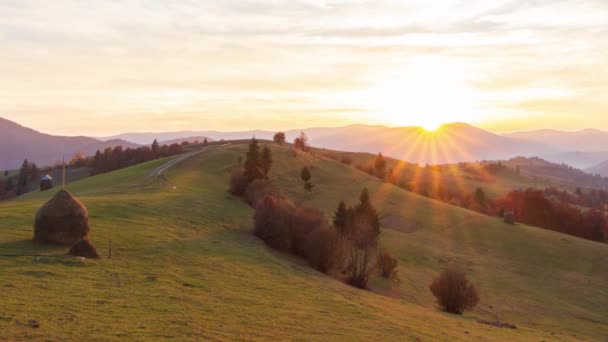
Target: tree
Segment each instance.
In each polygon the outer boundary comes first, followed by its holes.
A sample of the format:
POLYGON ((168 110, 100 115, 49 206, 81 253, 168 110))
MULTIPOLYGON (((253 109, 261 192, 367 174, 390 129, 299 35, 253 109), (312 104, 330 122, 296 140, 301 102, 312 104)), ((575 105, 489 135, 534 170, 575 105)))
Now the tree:
POLYGON ((349 223, 350 215, 350 209, 346 205, 344 201, 341 201, 334 215, 333 224, 343 237, 346 233, 347 227, 349 223))
POLYGON ((359 197, 360 201, 360 206, 364 206, 369 204, 370 196, 369 197, 369 192, 367 188, 364 188, 361 192, 359 197))
POLYGON ((40 171, 36 164, 34 163, 33 162, 30 166, 29 177, 29 179, 33 181, 38 179, 40 176, 40 171))
POLYGON ((152 153, 154 157, 155 158, 159 157, 159 154, 160 146, 157 140, 158 139, 155 139, 152 144, 151 147, 152 153))
POLYGON ((83 152, 77 152, 71 159, 69 163, 70 166, 75 167, 83 167, 86 163, 86 158, 83 152))
POLYGON ((248 151, 246 154, 246 158, 244 166, 245 170, 245 175, 250 183, 251 182, 256 179, 260 179, 264 178, 264 172, 262 167, 259 146, 257 140, 253 137, 250 143, 248 151))
POLYGON ((367 288, 368 281, 371 273, 373 257, 376 255, 377 239, 377 235, 374 231, 374 228, 370 225, 368 221, 359 216, 355 216, 350 220, 347 238, 348 244, 348 265, 347 270, 349 273, 348 283, 354 286, 363 289, 367 288))
POLYGON ((396 271, 398 263, 398 260, 385 251, 383 251, 378 254, 377 259, 377 267, 380 273, 380 276, 384 278, 389 279, 396 277, 396 271))
POLYGON ((299 136, 294 140, 294 147, 302 151, 306 151, 308 148, 308 139, 305 133, 303 132, 301 132, 299 136))
POLYGON ((475 192, 475 200, 480 206, 485 207, 486 205, 486 197, 485 193, 482 188, 477 188, 475 192))
POLYGON ((379 216, 376 210, 371 203, 368 189, 364 188, 361 192, 360 197, 360 203, 353 209, 353 213, 354 217, 353 220, 364 221, 371 227, 376 237, 380 234, 380 221, 379 216))
POLYGON ((475 286, 469 282, 464 272, 456 269, 446 269, 433 281, 429 287, 431 291, 436 298, 438 304, 443 311, 456 314, 461 314, 467 309, 471 309, 475 307, 479 301, 479 297, 475 286))
POLYGON ((301 172, 301 179, 303 180, 304 184, 304 188, 308 193, 312 192, 312 190, 314 186, 315 185, 310 182, 312 176, 308 167, 304 167, 301 172))
POLYGON ((269 148, 268 147, 264 147, 263 152, 262 150, 261 164, 264 176, 264 178, 268 178, 268 175, 270 170, 273 163, 273 160, 271 152, 269 148))
POLYGON ((311 178, 311 174, 309 169, 307 168, 309 167, 304 167, 301 172, 301 179, 305 182, 309 182, 311 178))
POLYGON ((26 158, 23 162, 19 172, 18 179, 18 183, 17 183, 19 187, 23 187, 27 186, 27 182, 29 178, 30 169, 30 165, 27 159, 26 158))
POLYGON ((274 142, 280 144, 278 145, 282 145, 285 142, 286 138, 285 133, 283 132, 278 132, 274 134, 273 138, 274 142))
POLYGON ((379 153, 375 159, 374 162, 374 169, 377 177, 384 179, 386 172, 386 161, 382 154, 383 153, 379 153))
POLYGON ((204 146, 207 146, 208 144, 208 139, 206 138, 204 138, 203 143, 204 146))

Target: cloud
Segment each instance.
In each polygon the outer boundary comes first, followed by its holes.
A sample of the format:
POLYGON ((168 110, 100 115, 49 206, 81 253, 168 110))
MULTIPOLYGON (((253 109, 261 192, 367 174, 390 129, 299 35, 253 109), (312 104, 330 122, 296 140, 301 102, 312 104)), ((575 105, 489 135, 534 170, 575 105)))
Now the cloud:
POLYGON ((176 126, 190 127, 187 118, 202 126, 224 122, 227 127, 245 122, 253 127, 269 128, 287 123, 302 127, 307 115, 330 124, 356 121, 377 122, 378 118, 361 98, 386 82, 394 83, 393 74, 406 80, 413 76, 404 71, 421 59, 439 58, 461 75, 458 83, 476 93, 474 99, 488 114, 477 114, 476 121, 495 120, 497 113, 523 112, 533 116, 556 111, 577 118, 577 106, 565 105, 557 92, 541 92, 537 89, 557 89, 569 94, 568 103, 584 102, 586 120, 576 120, 582 125, 595 123, 605 115, 605 102, 589 100, 608 91, 607 57, 608 45, 608 5, 605 1, 449 0, 439 2, 422 0, 398 1, 289 1, 285 0, 200 2, 196 1, 96 1, 56 0, 51 3, 31 0, 0 2, 0 42, 2 46, 0 112, 20 121, 38 122, 57 131, 69 132, 57 123, 56 116, 72 123, 70 130, 85 126, 92 133, 156 122, 163 119, 144 120, 141 113, 164 119, 176 126), (123 125, 110 125, 103 122, 107 118, 124 120, 123 125), (182 112, 199 113, 182 117, 182 112), (54 117, 42 115, 36 113, 53 113, 54 117), (240 120, 245 114, 251 120, 240 120))

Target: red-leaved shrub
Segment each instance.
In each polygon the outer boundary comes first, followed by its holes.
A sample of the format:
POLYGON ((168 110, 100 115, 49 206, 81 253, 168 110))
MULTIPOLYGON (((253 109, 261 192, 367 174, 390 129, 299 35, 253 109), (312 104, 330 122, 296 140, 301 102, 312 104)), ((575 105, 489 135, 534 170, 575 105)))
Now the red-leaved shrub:
POLYGON ((255 208, 254 223, 254 234, 263 240, 268 245, 278 250, 291 253, 304 258, 314 267, 323 272, 329 272, 334 266, 338 266, 341 260, 340 237, 334 227, 329 225, 320 211, 314 209, 297 206, 287 199, 275 197, 271 195, 265 195, 263 199, 259 201, 255 208))
POLYGON ((242 196, 245 192, 249 183, 249 179, 245 176, 245 169, 241 168, 235 168, 231 174, 229 191, 233 194, 238 196, 242 196))
POLYGON ((436 298, 438 304, 443 311, 456 314, 461 314, 467 309, 471 309, 475 307, 479 301, 479 297, 475 286, 469 282, 464 272, 456 269, 446 269, 431 283, 430 290, 436 298))

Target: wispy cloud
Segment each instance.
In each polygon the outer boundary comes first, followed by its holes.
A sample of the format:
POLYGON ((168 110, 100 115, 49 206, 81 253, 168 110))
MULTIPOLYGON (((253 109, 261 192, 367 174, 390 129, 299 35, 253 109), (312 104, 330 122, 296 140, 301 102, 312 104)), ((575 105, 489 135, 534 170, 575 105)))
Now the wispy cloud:
MULTIPOLYGON (((3 48, 0 63, 0 115, 38 128, 61 133, 109 134, 126 129, 143 130, 185 128, 239 129, 244 128, 285 128, 313 123, 330 125, 359 122, 415 124, 421 108, 408 107, 407 90, 415 87, 409 80, 423 78, 427 72, 439 83, 449 80, 450 87, 466 88, 468 106, 462 105, 462 117, 487 127, 511 129, 540 123, 533 118, 556 118, 555 125, 562 125, 568 115, 580 126, 608 127, 606 116, 608 83, 608 4, 604 1, 449 0, 445 1, 231 1, 213 2, 191 1, 3 1, 0 5, 0 44, 3 48), (372 105, 383 101, 378 92, 388 84, 396 91, 403 87, 402 112, 383 117, 372 105), (445 77, 436 74, 431 64, 419 60, 440 60, 445 77), (533 117, 509 126, 505 124, 512 115, 533 117), (431 65, 429 70, 411 71, 417 65, 431 65)), ((459 117, 452 113, 441 113, 442 118, 459 117)))

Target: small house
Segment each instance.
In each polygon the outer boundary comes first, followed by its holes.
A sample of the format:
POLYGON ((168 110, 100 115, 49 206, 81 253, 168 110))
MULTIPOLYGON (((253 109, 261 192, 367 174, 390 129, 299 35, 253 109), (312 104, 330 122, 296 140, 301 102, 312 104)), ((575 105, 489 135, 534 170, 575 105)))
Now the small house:
POLYGON ((45 191, 53 188, 53 179, 50 175, 46 175, 41 179, 40 184, 40 191, 45 191))

